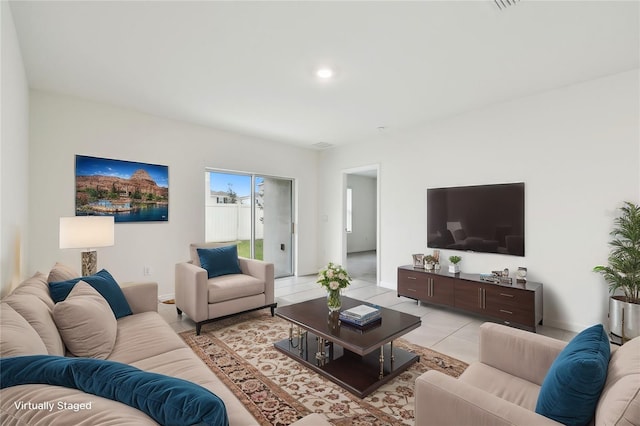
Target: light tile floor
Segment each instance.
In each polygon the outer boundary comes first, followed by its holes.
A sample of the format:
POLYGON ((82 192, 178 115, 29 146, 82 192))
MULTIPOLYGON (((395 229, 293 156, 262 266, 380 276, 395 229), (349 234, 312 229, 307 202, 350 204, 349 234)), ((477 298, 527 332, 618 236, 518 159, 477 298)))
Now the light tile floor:
MULTIPOLYGON (((469 315, 448 309, 419 304, 414 300, 403 297, 398 297, 396 291, 376 286, 375 281, 375 271, 355 268, 350 264, 350 273, 354 279, 349 287, 344 293, 347 296, 422 317, 422 326, 403 336, 409 342, 429 348, 469 363, 478 360, 478 327, 485 321, 480 317, 469 315)), ((276 279, 275 295, 279 307, 319 297, 326 297, 326 292, 317 284, 315 275, 291 277, 276 279)), ((174 305, 159 303, 159 312, 177 333, 195 328, 195 323, 185 315, 178 316, 174 305)), ((537 333, 569 341, 576 333, 540 325, 537 333)), ((364 261, 370 263, 370 258, 363 257, 364 261)))

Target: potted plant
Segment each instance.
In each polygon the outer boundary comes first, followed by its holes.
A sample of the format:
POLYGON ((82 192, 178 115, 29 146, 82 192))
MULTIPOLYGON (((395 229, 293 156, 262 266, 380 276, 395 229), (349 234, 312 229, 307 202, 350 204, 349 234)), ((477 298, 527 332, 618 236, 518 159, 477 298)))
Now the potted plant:
POLYGON ((433 270, 435 265, 436 261, 435 257, 431 255, 427 255, 424 257, 424 261, 425 269, 428 270, 433 270))
POLYGON ((602 274, 609 287, 610 296, 609 303, 609 327, 612 334, 621 337, 624 341, 640 335, 640 206, 626 201, 621 209, 621 215, 615 219, 615 225, 610 234, 613 238, 609 244, 612 248, 608 258, 608 266, 595 266, 594 271, 602 274))
POLYGON ((449 257, 449 261, 452 263, 449 265, 449 273, 460 273, 459 262, 463 259, 459 256, 455 256, 455 255, 449 257))

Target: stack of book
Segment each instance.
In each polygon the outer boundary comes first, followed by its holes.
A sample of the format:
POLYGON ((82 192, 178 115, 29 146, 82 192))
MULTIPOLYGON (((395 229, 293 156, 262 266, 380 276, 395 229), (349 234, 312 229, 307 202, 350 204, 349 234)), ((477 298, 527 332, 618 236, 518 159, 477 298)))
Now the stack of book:
POLYGON ((381 313, 379 308, 363 304, 347 310, 340 312, 339 318, 341 322, 359 327, 367 326, 381 321, 381 313))

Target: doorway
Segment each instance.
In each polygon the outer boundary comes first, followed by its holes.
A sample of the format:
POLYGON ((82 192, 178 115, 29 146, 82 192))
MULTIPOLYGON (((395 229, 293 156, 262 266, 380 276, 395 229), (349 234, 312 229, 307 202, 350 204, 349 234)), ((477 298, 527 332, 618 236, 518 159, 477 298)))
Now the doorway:
POLYGON ((344 196, 343 211, 344 224, 343 241, 343 263, 352 278, 371 282, 378 285, 379 277, 380 252, 379 247, 379 181, 378 176, 379 168, 378 164, 354 169, 343 170, 343 192, 344 196))

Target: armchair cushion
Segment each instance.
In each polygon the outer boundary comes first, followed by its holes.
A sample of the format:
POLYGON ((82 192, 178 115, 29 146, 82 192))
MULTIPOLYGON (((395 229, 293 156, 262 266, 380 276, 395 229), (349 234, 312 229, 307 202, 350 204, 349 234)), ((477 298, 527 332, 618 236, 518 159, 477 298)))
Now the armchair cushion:
POLYGON ((198 248, 197 251, 200 262, 203 269, 207 270, 208 278, 212 278, 224 275, 237 274, 241 274, 242 272, 239 265, 236 245, 231 245, 229 246, 210 248, 198 248))
POLYGON ((265 283, 264 281, 249 275, 239 274, 224 275, 208 281, 208 303, 216 303, 264 293, 265 291, 265 283))
POLYGON ((606 379, 610 353, 610 346, 607 335, 602 325, 598 324, 587 329, 576 336, 561 352, 551 366, 542 384, 535 411, 540 414, 567 425, 586 425, 592 418, 606 379))

